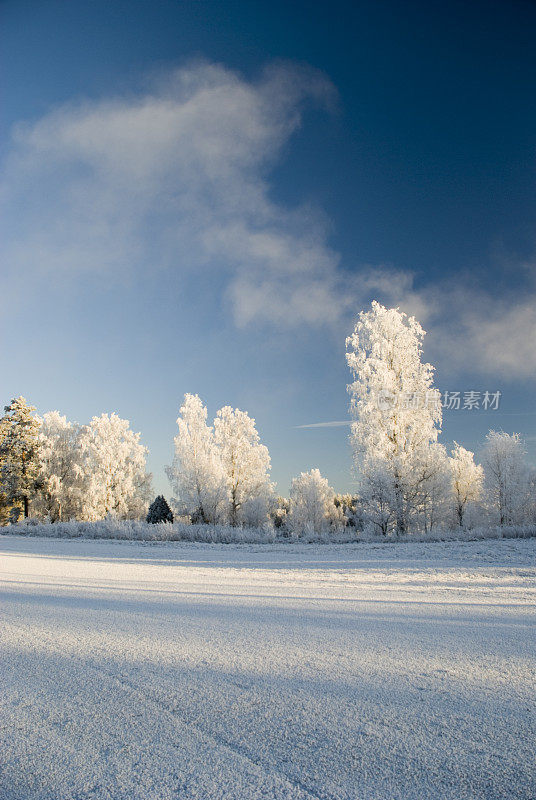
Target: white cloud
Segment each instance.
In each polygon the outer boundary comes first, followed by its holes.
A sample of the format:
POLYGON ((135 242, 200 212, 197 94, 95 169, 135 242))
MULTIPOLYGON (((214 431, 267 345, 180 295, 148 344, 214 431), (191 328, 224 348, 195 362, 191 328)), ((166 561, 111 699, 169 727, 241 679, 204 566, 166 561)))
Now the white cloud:
POLYGON ((455 341, 456 349, 462 363, 466 363, 471 358, 476 372, 491 374, 507 378, 534 378, 536 374, 536 294, 533 290, 523 300, 507 304, 495 298, 479 295, 474 298, 473 307, 468 301, 461 323, 459 334, 455 341))
POLYGON ((195 269, 214 270, 224 275, 236 322, 241 325, 256 319, 284 322, 331 323, 346 308, 337 255, 328 247, 322 217, 305 208, 287 208, 271 200, 267 174, 300 121, 305 102, 330 105, 336 93, 329 81, 313 70, 284 65, 270 67, 257 82, 248 82, 235 73, 215 64, 199 63, 176 71, 144 95, 56 109, 33 125, 20 126, 14 133, 13 149, 8 162, 5 192, 17 224, 12 227, 7 261, 18 274, 30 275, 37 270, 57 279, 92 271, 115 277, 134 270, 172 268, 181 273, 195 269))
POLYGON ((411 272, 382 267, 362 267, 349 273, 341 269, 338 254, 328 245, 328 226, 320 211, 306 207, 290 208, 272 198, 269 175, 301 121, 303 109, 309 102, 329 108, 336 100, 335 89, 325 77, 313 70, 282 63, 268 68, 255 82, 221 66, 202 62, 172 72, 141 94, 57 108, 36 122, 17 127, 4 171, 4 262, 21 294, 35 276, 64 283, 69 277, 92 274, 104 282, 166 268, 182 276, 202 271, 215 278, 238 326, 267 322, 282 327, 299 324, 348 326, 349 318, 374 298, 415 315, 431 331, 432 352, 458 369, 525 377, 536 373, 536 293, 533 280, 523 300, 499 300, 490 292, 473 288, 460 276, 452 283, 416 289, 411 272))
POLYGON ((536 377, 536 271, 532 265, 523 265, 518 267, 514 289, 498 291, 491 278, 485 285, 479 285, 467 274, 454 274, 446 280, 415 290, 412 274, 376 270, 369 281, 387 301, 416 316, 428 331, 427 341, 428 351, 433 360, 447 372, 457 373, 461 370, 503 379, 536 377))

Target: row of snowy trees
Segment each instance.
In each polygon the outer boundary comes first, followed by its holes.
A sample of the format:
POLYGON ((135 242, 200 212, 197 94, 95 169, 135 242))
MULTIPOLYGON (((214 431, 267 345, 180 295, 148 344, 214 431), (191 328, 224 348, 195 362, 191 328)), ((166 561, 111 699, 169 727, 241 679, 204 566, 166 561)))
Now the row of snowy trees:
MULTIPOLYGON (((22 396, 11 401, 0 421, 0 522, 4 524, 30 515, 53 522, 65 520, 98 520, 110 515, 124 519, 145 517, 151 493, 151 476, 146 471, 147 449, 140 442, 140 434, 131 431, 128 421, 114 414, 103 414, 84 425, 69 421, 57 411, 48 412, 40 418, 22 396)), ((306 529, 323 530, 330 526, 342 526, 345 520, 341 505, 336 505, 334 491, 316 469, 293 480, 291 499, 278 506, 270 476, 270 459, 267 447, 261 444, 254 420, 245 412, 227 406, 219 410, 212 425, 207 424, 207 411, 198 396, 187 394, 180 410, 173 463, 167 470, 175 495, 173 505, 178 515, 197 523, 263 526, 271 519, 298 534, 306 529)), ((163 497, 159 496, 149 510, 148 521, 172 521, 173 515, 163 497)))
POLYGON ((343 505, 318 469, 303 473, 292 481, 290 499, 276 498, 270 476, 270 458, 268 450, 260 441, 255 422, 246 412, 226 406, 218 411, 211 426, 207 421, 207 411, 198 395, 187 394, 180 410, 173 463, 167 470, 174 494, 173 504, 178 513, 194 522, 214 524, 246 525, 258 527, 265 525, 270 521, 296 535, 309 531, 318 532, 342 528, 348 520, 344 513, 343 505))
MULTIPOLYGON (((414 318, 376 303, 359 315, 353 334, 347 339, 347 361, 355 379, 348 387, 354 419, 350 438, 355 457, 357 494, 340 497, 316 468, 293 479, 289 499, 276 498, 270 476, 269 450, 260 441, 255 422, 246 412, 225 405, 209 425, 205 406, 197 395, 186 394, 179 412, 174 458, 167 472, 174 495, 172 503, 175 515, 197 523, 260 527, 270 523, 293 535, 334 531, 350 525, 386 535, 489 524, 511 525, 536 521, 535 472, 528 465, 519 435, 490 431, 484 444, 482 465, 475 463, 474 454, 455 442, 450 454, 439 441, 442 419, 440 396, 433 384, 433 366, 422 361, 423 329, 414 318)), ((21 396, 10 403, 0 421, 0 524, 30 514, 51 520, 98 520, 110 514, 124 519, 145 517, 151 493, 151 477, 146 471, 147 450, 125 420, 115 414, 95 416, 87 426, 71 422, 54 410, 39 418, 21 396)), ((151 508, 148 520, 172 520, 172 513, 161 495, 151 508)))
POLYGON ((41 419, 23 397, 18 397, 5 407, 5 414, 0 420, 0 521, 4 523, 31 515, 55 521, 75 519, 84 520, 99 520, 110 514, 124 518, 137 518, 145 513, 151 493, 151 475, 146 472, 147 449, 140 442, 140 434, 131 431, 128 422, 115 414, 95 416, 87 426, 70 422, 56 411, 48 412, 41 419))

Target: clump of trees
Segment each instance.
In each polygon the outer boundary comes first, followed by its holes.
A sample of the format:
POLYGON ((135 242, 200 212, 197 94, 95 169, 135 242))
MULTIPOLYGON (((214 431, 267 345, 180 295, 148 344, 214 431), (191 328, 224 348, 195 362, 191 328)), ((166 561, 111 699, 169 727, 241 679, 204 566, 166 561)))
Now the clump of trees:
MULTIPOLYGON (((254 419, 240 409, 224 406, 209 424, 207 410, 198 395, 186 394, 177 420, 173 463, 166 469, 174 495, 172 502, 175 514, 201 524, 262 527, 268 524, 291 537, 336 533, 346 527, 383 534, 427 533, 438 528, 469 527, 486 524, 513 525, 536 521, 536 472, 528 466, 524 446, 518 434, 490 431, 483 447, 482 464, 476 463, 474 454, 456 442, 449 453, 439 439, 443 419, 439 392, 433 385, 434 368, 422 360, 424 331, 415 318, 375 302, 358 316, 352 335, 347 339, 347 361, 354 378, 348 387, 353 418, 350 438, 356 467, 357 491, 352 495, 338 495, 316 468, 293 479, 289 498, 276 498, 270 476, 270 454, 259 436, 254 419)), ((160 494, 147 511, 151 494, 151 475, 146 472, 147 449, 127 422, 114 413, 94 417, 86 426, 68 420, 56 410, 39 417, 22 396, 11 401, 0 421, 0 525, 31 515, 54 522, 65 520, 98 520, 110 515, 122 519, 146 518, 148 522, 173 522, 173 511, 160 494)))
POLYGON ((355 379, 348 387, 354 419, 351 434, 358 484, 358 498, 365 526, 381 534, 431 531, 435 528, 472 525, 477 523, 518 524, 534 520, 531 491, 534 487, 534 472, 529 470, 519 435, 491 431, 485 441, 483 466, 475 463, 474 454, 455 442, 450 456, 438 441, 442 420, 439 391, 433 387, 433 366, 422 361, 422 345, 425 332, 417 321, 396 309, 387 309, 374 301, 370 310, 361 312, 352 335, 347 340, 347 361, 355 379))
POLYGON ((175 495, 174 502, 180 514, 189 516, 192 521, 201 523, 259 526, 265 524, 274 501, 274 487, 270 480, 270 459, 268 450, 260 441, 255 422, 246 412, 226 406, 218 411, 212 426, 207 423, 207 411, 198 395, 186 394, 177 421, 179 431, 174 441, 175 449, 174 460, 167 473, 175 495))
POLYGON ((18 397, 5 407, 5 414, 0 420, 0 486, 1 520, 15 522, 21 517, 36 516, 53 522, 65 520, 98 520, 110 515, 123 519, 138 518, 145 514, 151 491, 151 475, 146 472, 147 448, 140 443, 140 434, 130 431, 129 422, 112 413, 93 417, 88 426, 70 422, 57 411, 47 412, 41 419, 23 397, 18 397))

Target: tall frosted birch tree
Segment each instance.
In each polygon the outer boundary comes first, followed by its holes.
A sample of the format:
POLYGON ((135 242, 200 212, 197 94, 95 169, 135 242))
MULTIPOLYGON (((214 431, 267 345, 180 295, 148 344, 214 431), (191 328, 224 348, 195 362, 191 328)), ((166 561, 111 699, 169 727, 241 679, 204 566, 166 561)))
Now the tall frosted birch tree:
POLYGON ((422 361, 422 344, 425 333, 418 321, 395 308, 389 309, 374 301, 369 311, 360 312, 353 334, 347 339, 347 361, 355 379, 348 387, 353 417, 351 440, 360 481, 365 488, 380 474, 382 478, 382 519, 387 520, 385 502, 391 506, 394 525, 398 533, 405 533, 422 500, 423 494, 428 494, 427 483, 437 484, 437 473, 445 467, 444 449, 437 442, 442 420, 442 415, 439 391, 433 387, 433 366, 422 361))
POLYGON ((57 411, 44 413, 39 433, 40 450, 39 451, 41 488, 35 506, 38 513, 49 518, 52 522, 80 518, 87 486, 87 479, 84 472, 80 439, 82 428, 78 423, 70 422, 57 411))
POLYGON ((483 462, 485 474, 485 481, 492 506, 500 525, 511 525, 523 522, 529 505, 528 498, 530 483, 530 474, 525 458, 526 454, 524 446, 519 434, 515 433, 511 435, 503 431, 490 431, 487 436, 483 456, 483 462))
POLYGON ((172 465, 166 469, 175 496, 174 501, 179 513, 190 515, 193 522, 218 523, 226 512, 228 500, 228 488, 220 451, 216 445, 213 427, 207 424, 207 411, 198 395, 186 394, 177 419, 178 433, 174 439, 175 451, 172 465))
POLYGON ((229 520, 232 525, 244 524, 259 525, 266 521, 270 503, 273 497, 273 487, 270 481, 270 458, 268 448, 261 443, 254 420, 244 411, 226 406, 218 411, 214 423, 215 444, 219 451, 227 485, 229 500, 229 520))
POLYGON ((474 461, 474 454, 464 448, 455 441, 454 446, 449 460, 453 494, 453 503, 456 522, 461 528, 464 524, 468 507, 480 500, 482 495, 484 476, 483 467, 474 461))

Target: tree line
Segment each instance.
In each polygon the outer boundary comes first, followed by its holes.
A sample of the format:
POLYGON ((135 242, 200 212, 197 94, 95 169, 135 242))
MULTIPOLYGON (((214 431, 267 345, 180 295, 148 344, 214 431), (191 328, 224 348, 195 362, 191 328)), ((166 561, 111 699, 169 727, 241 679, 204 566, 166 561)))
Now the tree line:
MULTIPOLYGON (((194 523, 260 527, 271 524, 292 536, 310 532, 338 531, 348 525, 386 535, 489 524, 512 525, 536 521, 535 472, 528 465, 520 435, 490 431, 483 448, 483 464, 476 464, 473 453, 455 442, 450 454, 439 441, 442 419, 440 395, 433 385, 433 366, 422 361, 423 328, 413 317, 374 302, 369 310, 361 312, 347 344, 347 361, 354 378, 348 388, 353 419, 350 440, 354 455, 356 493, 339 496, 316 468, 293 479, 289 498, 277 497, 270 476, 269 450, 261 442, 254 420, 245 412, 225 405, 209 425, 206 409, 198 395, 186 394, 178 415, 173 462, 166 470, 173 493, 172 510, 161 495, 150 506, 148 521, 172 521, 174 515, 194 523)), ((29 515, 52 522, 67 520, 98 520, 110 515, 125 519, 145 518, 152 494, 152 477, 146 470, 147 449, 127 422, 114 413, 93 417, 87 426, 69 421, 56 410, 39 417, 22 396, 12 400, 0 421, 0 524, 13 523, 29 515)))

